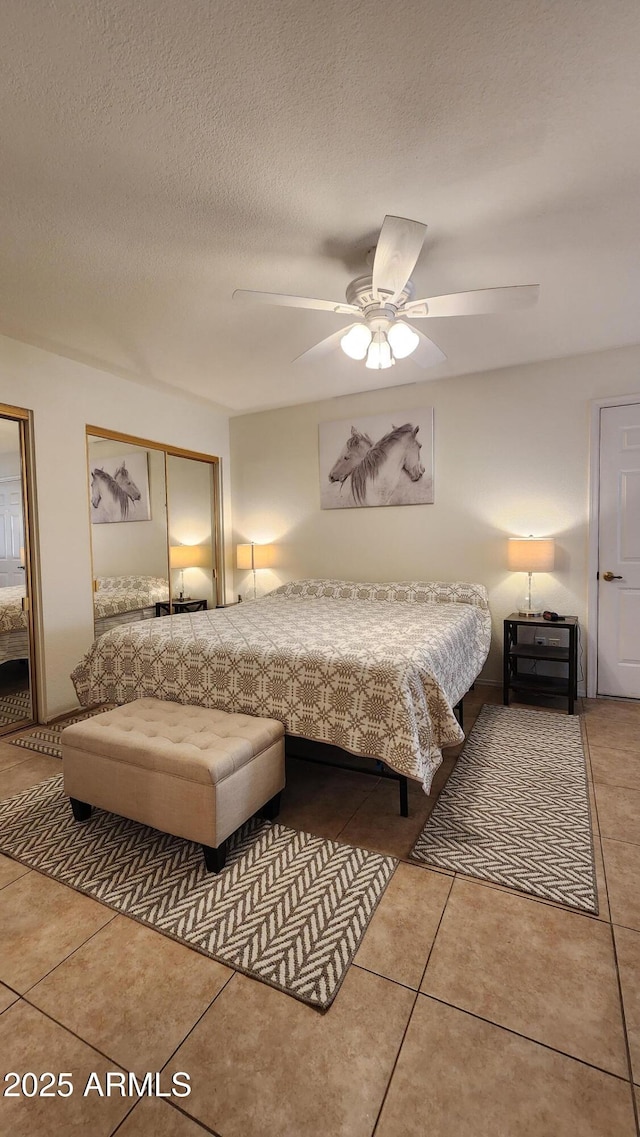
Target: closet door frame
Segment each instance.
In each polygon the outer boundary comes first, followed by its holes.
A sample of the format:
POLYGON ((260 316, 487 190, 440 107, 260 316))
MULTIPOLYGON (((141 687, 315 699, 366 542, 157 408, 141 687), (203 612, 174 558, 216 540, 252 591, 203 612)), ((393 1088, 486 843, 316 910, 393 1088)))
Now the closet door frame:
POLYGON ((39 672, 37 668, 37 659, 35 630, 38 623, 36 618, 38 607, 36 591, 36 578, 34 554, 36 545, 34 515, 36 499, 35 492, 33 441, 33 413, 27 409, 0 403, 0 417, 16 421, 19 431, 20 467, 22 491, 23 523, 23 533, 25 556, 25 594, 28 602, 26 610, 29 645, 29 686, 31 701, 31 719, 20 720, 19 725, 9 724, 0 728, 0 736, 11 733, 18 729, 25 729, 38 721, 39 692, 39 672))
MULTIPOLYGON (((221 468, 220 458, 216 456, 163 443, 91 425, 86 425, 87 471, 89 467, 89 436, 121 442, 162 452, 164 456, 165 474, 165 492, 168 511, 169 489, 167 458, 171 456, 186 458, 209 464, 212 468, 213 498, 213 529, 212 536, 215 543, 215 553, 213 569, 215 581, 217 602, 224 601, 225 592, 222 503, 221 468)), ((169 532, 167 511, 167 564, 169 564, 169 532)), ((91 504, 88 496, 89 521, 91 512, 91 504)), ((93 572, 93 546, 91 550, 93 572)))

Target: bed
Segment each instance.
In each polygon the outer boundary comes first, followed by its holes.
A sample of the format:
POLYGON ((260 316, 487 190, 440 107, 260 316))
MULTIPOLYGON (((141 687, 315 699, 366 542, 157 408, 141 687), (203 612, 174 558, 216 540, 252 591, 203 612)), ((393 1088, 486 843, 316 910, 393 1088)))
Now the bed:
POLYGON ((25 585, 19 585, 0 588, 0 664, 13 660, 29 658, 29 650, 27 613, 23 611, 22 604, 25 593, 25 585))
POLYGON ((155 617, 155 603, 169 601, 169 580, 151 576, 139 575, 133 576, 98 577, 96 581, 97 588, 94 597, 95 635, 98 637, 118 626, 155 617))
POLYGON ((180 615, 112 630, 98 639, 71 675, 81 704, 123 703, 145 696, 277 718, 284 723, 287 734, 339 747, 350 754, 379 759, 399 775, 419 780, 427 793, 442 758, 441 747, 461 742, 464 736, 453 710, 480 672, 489 651, 491 624, 486 588, 479 584, 427 582, 361 583, 304 579, 282 586, 263 598, 224 609, 180 615))

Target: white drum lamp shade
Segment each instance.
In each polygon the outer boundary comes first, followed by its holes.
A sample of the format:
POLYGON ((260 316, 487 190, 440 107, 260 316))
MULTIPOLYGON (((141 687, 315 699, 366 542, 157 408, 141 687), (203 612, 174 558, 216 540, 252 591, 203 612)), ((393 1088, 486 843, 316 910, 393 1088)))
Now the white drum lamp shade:
POLYGON ((209 546, 205 545, 180 545, 178 546, 170 546, 170 567, 173 569, 180 569, 200 567, 202 568, 211 566, 211 551, 209 546))
POLYGON ((508 568, 514 571, 537 572, 545 572, 552 571, 554 566, 554 560, 555 542, 553 538, 530 538, 509 538, 508 543, 508 568))
POLYGON ((268 568, 273 564, 274 545, 260 545, 253 543, 237 545, 237 567, 242 570, 251 571, 268 568))

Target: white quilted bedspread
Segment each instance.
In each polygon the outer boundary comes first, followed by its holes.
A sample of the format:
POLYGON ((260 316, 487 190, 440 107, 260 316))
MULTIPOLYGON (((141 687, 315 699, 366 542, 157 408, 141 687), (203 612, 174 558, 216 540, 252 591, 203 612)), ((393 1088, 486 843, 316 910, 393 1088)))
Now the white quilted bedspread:
POLYGON ((169 601, 169 584, 167 580, 148 576, 99 578, 99 587, 94 596, 94 607, 96 619, 126 612, 133 611, 154 605, 158 601, 169 601))
POLYGON ((27 614, 22 609, 22 601, 25 595, 25 587, 21 585, 0 588, 0 633, 8 632, 25 629, 27 625, 27 614))
POLYGON ((336 745, 352 753, 381 759, 398 772, 420 780, 426 792, 441 761, 441 746, 455 744, 465 737, 451 710, 477 677, 490 648, 490 619, 486 591, 481 585, 414 582, 379 585, 328 581, 301 581, 286 585, 262 599, 226 609, 155 619, 113 630, 98 639, 71 676, 83 706, 106 702, 121 704, 145 696, 276 718, 283 722, 289 734, 336 745))

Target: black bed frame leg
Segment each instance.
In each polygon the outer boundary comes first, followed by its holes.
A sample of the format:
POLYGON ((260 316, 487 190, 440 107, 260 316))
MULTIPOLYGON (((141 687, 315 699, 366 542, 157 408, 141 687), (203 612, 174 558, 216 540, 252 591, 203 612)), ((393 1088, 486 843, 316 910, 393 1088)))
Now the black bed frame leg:
POLYGON ((74 818, 77 822, 89 820, 92 812, 92 806, 89 804, 73 798, 69 798, 74 818))
POLYGON ((399 779, 400 807, 400 815, 405 818, 409 816, 408 805, 408 780, 406 776, 400 776, 399 779))

